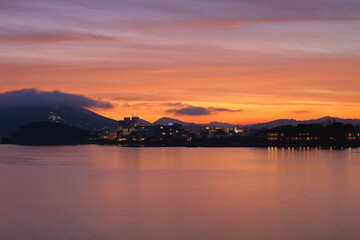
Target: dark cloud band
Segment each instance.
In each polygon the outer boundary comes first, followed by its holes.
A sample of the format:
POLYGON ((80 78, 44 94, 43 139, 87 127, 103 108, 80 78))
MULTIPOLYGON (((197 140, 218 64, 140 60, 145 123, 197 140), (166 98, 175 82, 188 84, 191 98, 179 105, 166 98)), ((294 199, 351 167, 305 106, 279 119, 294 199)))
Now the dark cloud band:
POLYGON ((191 106, 187 106, 179 109, 173 109, 167 110, 167 113, 172 113, 175 115, 182 115, 193 116, 210 115, 214 113, 223 112, 240 112, 243 110, 236 110, 224 108, 220 108, 208 107, 209 108, 191 106))
POLYGON ((0 93, 0 107, 4 108, 7 107, 45 106, 54 105, 65 105, 83 107, 93 107, 109 109, 113 107, 110 103, 97 100, 91 99, 82 95, 71 94, 58 91, 54 91, 48 92, 44 91, 40 91, 36 89, 21 89, 23 90, 7 91, 9 92, 0 93))

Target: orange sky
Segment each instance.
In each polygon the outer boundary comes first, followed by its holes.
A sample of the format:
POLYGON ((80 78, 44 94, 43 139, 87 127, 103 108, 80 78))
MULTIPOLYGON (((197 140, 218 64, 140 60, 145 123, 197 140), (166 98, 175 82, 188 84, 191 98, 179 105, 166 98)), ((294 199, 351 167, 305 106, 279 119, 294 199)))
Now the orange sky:
POLYGON ((242 1, 205 2, 200 0, 192 1, 192 5, 184 5, 184 2, 174 1, 173 5, 161 0, 151 1, 144 5, 141 1, 80 1, 76 3, 69 1, 62 2, 54 0, 45 3, 35 0, 15 2, 7 1, 0 2, 0 92, 29 88, 37 88, 44 91, 55 90, 83 95, 114 104, 114 109, 91 109, 101 114, 117 119, 134 113, 149 121, 154 121, 163 116, 173 117, 186 121, 203 122, 218 121, 234 123, 254 123, 283 118, 307 119, 328 116, 347 118, 360 118, 360 5, 355 1, 349 1, 345 4, 338 0, 326 5, 324 1, 306 1, 301 5, 287 1, 242 1), (210 110, 206 115, 178 115, 176 111, 189 107, 200 107, 210 110))

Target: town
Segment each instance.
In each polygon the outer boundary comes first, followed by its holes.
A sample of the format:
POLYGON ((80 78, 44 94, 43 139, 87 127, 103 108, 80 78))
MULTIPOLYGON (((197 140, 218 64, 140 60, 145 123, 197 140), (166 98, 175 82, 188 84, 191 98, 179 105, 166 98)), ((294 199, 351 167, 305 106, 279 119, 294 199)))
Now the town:
MULTIPOLYGON (((90 118, 85 115, 80 115, 79 112, 63 111, 57 107, 55 111, 51 111, 47 121, 33 121, 19 127, 13 134, 1 138, 1 143, 8 144, 33 145, 64 145, 89 144, 116 145, 134 147, 165 147, 169 146, 198 147, 289 147, 334 148, 360 147, 360 125, 355 121, 351 122, 347 120, 328 117, 316 120, 299 122, 279 120, 267 123, 254 125, 237 125, 215 122, 207 124, 201 124, 182 122, 176 119, 166 118, 159 119, 157 122, 151 123, 141 119, 137 116, 126 117, 119 121, 108 119, 95 115, 98 118, 90 118)), ((87 110, 86 113, 93 113, 87 110)))
POLYGON ((259 129, 234 127, 222 127, 206 126, 197 127, 172 123, 153 125, 141 125, 139 116, 126 117, 118 122, 118 126, 112 128, 106 127, 99 129, 96 135, 98 143, 111 144, 117 144, 129 146, 256 146, 260 147, 269 146, 275 146, 290 147, 294 146, 305 147, 322 147, 326 148, 335 147, 353 147, 360 146, 360 127, 349 124, 339 123, 333 120, 324 122, 320 124, 301 124, 294 126, 286 125, 268 129, 259 129))
POLYGON ((231 127, 214 127, 210 126, 198 127, 195 128, 186 126, 176 123, 171 123, 155 125, 140 125, 140 119, 137 115, 132 117, 126 117, 122 120, 120 120, 118 126, 113 128, 105 127, 100 129, 97 133, 98 139, 110 141, 116 141, 120 142, 125 141, 142 141, 151 140, 155 141, 172 140, 183 140, 185 137, 187 141, 191 141, 194 138, 202 138, 205 136, 208 138, 217 138, 233 136, 245 136, 247 131, 245 128, 231 127))

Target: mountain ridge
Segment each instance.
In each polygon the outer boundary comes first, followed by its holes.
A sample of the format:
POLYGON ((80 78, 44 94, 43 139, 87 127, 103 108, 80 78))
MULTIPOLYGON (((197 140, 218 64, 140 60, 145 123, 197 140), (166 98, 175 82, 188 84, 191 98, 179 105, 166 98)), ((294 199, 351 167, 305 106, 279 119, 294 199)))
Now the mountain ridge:
POLYGON ((204 124, 198 123, 188 122, 184 122, 180 120, 172 118, 167 117, 163 117, 152 123, 154 125, 159 124, 178 123, 184 125, 196 125, 201 126, 224 127, 242 127, 258 129, 265 128, 271 128, 279 126, 287 125, 310 124, 316 123, 320 124, 321 123, 325 123, 328 121, 340 122, 348 124, 360 125, 360 119, 346 119, 335 117, 326 116, 321 118, 306 120, 284 119, 278 119, 267 122, 254 124, 234 124, 219 122, 212 122, 204 124))
MULTIPOLYGON (((25 107, 0 108, 0 136, 4 137, 12 134, 21 126, 31 122, 49 121, 47 120, 58 122, 87 130, 93 133, 99 129, 106 126, 111 128, 118 126, 118 121, 100 115, 92 111, 82 107, 73 107, 65 105, 55 105, 53 106, 25 107)), ((243 124, 234 124, 219 122, 212 122, 204 124, 189 122, 185 122, 174 118, 166 117, 159 118, 159 119, 152 123, 142 119, 140 119, 140 125, 153 125, 173 123, 177 123, 183 125, 186 130, 198 131, 206 126, 215 127, 236 127, 256 129, 261 129, 272 128, 285 125, 295 125, 302 124, 323 123, 338 122, 355 125, 360 125, 360 119, 344 119, 336 117, 325 116, 321 118, 306 120, 284 119, 278 119, 271 121, 262 123, 241 125, 243 124)))
POLYGON ((66 105, 54 105, 50 106, 24 107, 0 108, 0 136, 4 137, 9 136, 16 131, 19 127, 32 122, 51 121, 62 123, 71 126, 87 130, 93 133, 105 126, 110 126, 108 127, 116 126, 118 121, 102 116, 85 108, 79 107, 74 107, 66 105))

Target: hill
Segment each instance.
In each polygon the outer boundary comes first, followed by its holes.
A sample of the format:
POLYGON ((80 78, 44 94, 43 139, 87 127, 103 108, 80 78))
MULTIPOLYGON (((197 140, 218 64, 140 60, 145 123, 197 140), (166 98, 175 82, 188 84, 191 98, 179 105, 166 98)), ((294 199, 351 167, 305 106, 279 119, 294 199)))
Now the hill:
POLYGON ((218 127, 224 127, 241 126, 228 123, 216 122, 212 122, 205 124, 201 124, 190 122, 184 122, 180 120, 172 118, 167 117, 163 117, 151 124, 156 125, 163 125, 171 123, 175 123, 180 124, 184 126, 191 125, 205 126, 218 127))
POLYGON ((147 126, 151 125, 151 123, 143 119, 140 119, 139 121, 139 125, 146 126, 147 126))
POLYGON ((42 122, 30 123, 24 126, 20 127, 10 138, 5 138, 4 143, 16 144, 25 145, 61 145, 76 144, 85 143, 89 141, 89 139, 95 137, 90 132, 79 128, 69 126, 64 124, 56 123, 51 123, 47 121, 42 122))
POLYGON ((193 132, 197 132, 201 130, 203 126, 200 124, 193 123, 191 122, 184 122, 177 119, 166 117, 164 117, 159 119, 153 123, 151 124, 154 125, 165 125, 170 123, 174 123, 182 125, 183 129, 184 129, 187 131, 193 132))
POLYGON ((327 116, 322 118, 309 120, 299 121, 292 119, 281 119, 268 122, 264 123, 255 124, 251 125, 247 125, 246 127, 255 129, 272 128, 289 125, 292 126, 296 126, 300 124, 322 124, 327 125, 335 122, 339 123, 356 125, 360 125, 360 119, 346 119, 331 117, 327 116))
POLYGON ((166 117, 161 118, 154 122, 153 125, 161 124, 176 123, 183 125, 184 129, 190 131, 195 132, 201 130, 204 126, 217 127, 240 127, 252 129, 268 129, 277 127, 290 125, 291 126, 296 126, 300 124, 322 124, 327 125, 336 122, 345 124, 360 125, 360 119, 345 119, 327 116, 322 118, 309 120, 300 121, 293 119, 280 119, 268 122, 263 123, 243 125, 239 124, 234 124, 218 122, 212 122, 205 124, 201 124, 190 122, 184 122, 180 120, 172 118, 166 117))
MULTIPOLYGON (((65 124, 87 130, 93 133, 106 126, 111 128, 118 125, 118 121, 104 117, 91 111, 81 107, 73 107, 65 105, 57 105, 53 106, 27 107, 0 108, 0 137, 4 137, 9 136, 16 131, 19 127, 31 122, 50 121, 65 124)), ((311 120, 299 121, 292 119, 280 119, 268 122, 248 125, 233 124, 218 122, 213 122, 205 124, 199 124, 191 122, 184 122, 175 118, 163 117, 152 123, 152 125, 164 125, 170 123, 174 123, 181 124, 185 130, 192 132, 199 132, 204 126, 217 127, 243 127, 253 129, 267 129, 287 125, 296 126, 300 124, 329 124, 335 122, 356 125, 360 125, 360 119, 345 119, 329 117, 325 117, 311 120)), ((140 119, 140 125, 151 125, 150 122, 140 119)))
POLYGON ((16 131, 19 127, 31 122, 37 122, 50 120, 51 121, 65 124, 90 131, 90 132, 94 132, 98 129, 107 126, 111 127, 117 125, 117 121, 102 116, 84 108, 80 107, 74 107, 63 105, 57 105, 55 106, 28 107, 0 108, 0 137, 9 136, 16 131))
POLYGON ((178 124, 185 125, 194 124, 192 123, 184 122, 177 119, 167 117, 163 117, 161 118, 151 124, 154 125, 165 125, 171 123, 176 123, 178 124))

